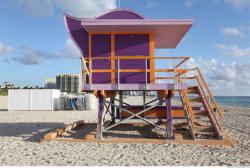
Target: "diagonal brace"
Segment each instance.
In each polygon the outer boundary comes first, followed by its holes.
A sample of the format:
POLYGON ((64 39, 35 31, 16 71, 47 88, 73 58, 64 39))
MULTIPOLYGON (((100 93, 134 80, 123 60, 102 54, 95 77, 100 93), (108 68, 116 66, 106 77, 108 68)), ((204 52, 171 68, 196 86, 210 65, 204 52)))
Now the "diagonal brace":
POLYGON ((139 116, 141 114, 152 109, 158 105, 160 104, 158 102, 157 104, 152 106, 137 113, 136 114, 131 112, 131 111, 128 110, 118 106, 114 105, 116 107, 131 114, 131 116, 123 120, 119 121, 119 122, 104 129, 104 131, 106 131, 120 124, 130 120, 131 119, 135 117, 139 118, 144 121, 149 123, 157 127, 162 130, 167 131, 165 130, 152 122, 146 119, 139 116))

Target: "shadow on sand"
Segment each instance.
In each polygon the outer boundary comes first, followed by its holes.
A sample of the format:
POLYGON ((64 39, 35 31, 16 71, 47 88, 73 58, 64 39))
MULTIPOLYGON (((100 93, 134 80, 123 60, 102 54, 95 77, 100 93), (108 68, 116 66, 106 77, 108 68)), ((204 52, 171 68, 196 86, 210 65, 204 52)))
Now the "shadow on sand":
POLYGON ((19 122, 21 123, 0 123, 0 137, 5 137, 3 136, 10 137, 21 137, 25 140, 24 141, 36 142, 40 142, 41 137, 47 133, 55 129, 55 128, 59 128, 64 126, 64 123, 57 123, 43 122, 29 123, 23 122, 19 122))

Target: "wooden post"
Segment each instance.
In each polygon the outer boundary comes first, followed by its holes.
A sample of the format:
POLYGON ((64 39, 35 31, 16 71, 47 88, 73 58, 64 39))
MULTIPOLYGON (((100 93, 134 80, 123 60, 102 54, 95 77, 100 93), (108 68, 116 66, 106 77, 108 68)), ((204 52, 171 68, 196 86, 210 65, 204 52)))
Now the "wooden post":
POLYGON ((150 76, 150 82, 148 83, 154 84, 155 82, 155 71, 154 73, 155 67, 154 53, 155 47, 155 39, 154 34, 152 31, 149 35, 150 41, 150 45, 149 43, 150 47, 150 74, 149 72, 150 76))
MULTIPOLYGON (((123 102, 122 91, 119 91, 119 106, 122 107, 123 106, 123 102)), ((121 118, 122 114, 121 116, 122 110, 119 109, 118 116, 120 119, 121 121, 121 118)))
POLYGON ((166 128, 167 132, 167 139, 174 139, 172 124, 172 120, 171 109, 171 98, 167 97, 165 98, 166 108, 166 112, 167 126, 166 124, 167 130, 166 128))
POLYGON ((145 105, 146 103, 146 91, 143 91, 143 109, 147 108, 146 107, 145 105))
POLYGON ((103 131, 103 121, 104 105, 104 97, 100 95, 98 99, 99 99, 99 105, 98 114, 97 125, 97 129, 96 138, 98 139, 102 139, 103 137, 103 133, 102 135, 103 131))
POLYGON ((115 73, 116 75, 115 70, 115 66, 116 62, 115 57, 115 34, 113 33, 111 33, 111 61, 110 59, 111 63, 111 84, 115 84, 115 73))
POLYGON ((115 107, 111 104, 115 104, 114 97, 112 97, 110 98, 111 106, 111 124, 115 124, 115 107))

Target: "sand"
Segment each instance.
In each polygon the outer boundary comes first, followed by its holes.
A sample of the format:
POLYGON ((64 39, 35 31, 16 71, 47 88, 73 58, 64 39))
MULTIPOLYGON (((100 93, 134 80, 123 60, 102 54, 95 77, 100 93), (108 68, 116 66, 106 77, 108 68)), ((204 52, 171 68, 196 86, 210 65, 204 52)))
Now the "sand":
POLYGON ((16 112, 12 111, 0 111, 0 165, 5 166, 20 165, 24 166, 35 165, 77 165, 81 166, 94 165, 96 166, 101 165, 132 165, 136 166, 143 165, 147 166, 180 165, 208 165, 241 166, 246 165, 250 166, 250 121, 250 109, 245 108, 224 106, 225 111, 225 122, 223 126, 225 130, 229 135, 233 136, 236 142, 233 147, 212 147, 196 145, 166 144, 162 145, 152 144, 108 144, 56 142, 56 141, 40 143, 38 141, 44 133, 54 128, 60 127, 65 123, 70 123, 74 121, 83 119, 87 122, 91 122, 96 121, 97 115, 95 111, 20 111, 16 112))

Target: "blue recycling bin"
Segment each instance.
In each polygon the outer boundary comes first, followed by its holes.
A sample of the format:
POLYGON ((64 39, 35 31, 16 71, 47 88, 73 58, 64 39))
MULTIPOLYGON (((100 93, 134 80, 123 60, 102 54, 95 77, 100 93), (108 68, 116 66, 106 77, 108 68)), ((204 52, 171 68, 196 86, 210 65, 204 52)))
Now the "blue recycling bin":
POLYGON ((70 104, 72 109, 74 110, 78 110, 77 105, 77 98, 70 98, 70 104))

